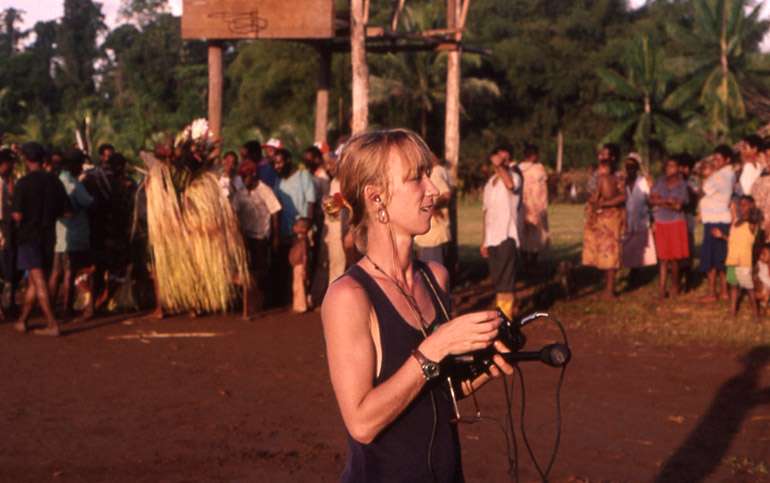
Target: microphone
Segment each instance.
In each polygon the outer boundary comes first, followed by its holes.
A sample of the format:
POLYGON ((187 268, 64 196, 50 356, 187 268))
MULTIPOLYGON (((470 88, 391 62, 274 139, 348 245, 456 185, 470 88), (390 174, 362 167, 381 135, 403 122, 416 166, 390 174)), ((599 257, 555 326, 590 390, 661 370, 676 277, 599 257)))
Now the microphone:
POLYGON ((500 355, 509 363, 514 363, 526 361, 540 361, 552 367, 561 367, 566 365, 571 359, 571 352, 569 348, 563 344, 557 343, 545 346, 539 351, 524 351, 504 353, 500 355))

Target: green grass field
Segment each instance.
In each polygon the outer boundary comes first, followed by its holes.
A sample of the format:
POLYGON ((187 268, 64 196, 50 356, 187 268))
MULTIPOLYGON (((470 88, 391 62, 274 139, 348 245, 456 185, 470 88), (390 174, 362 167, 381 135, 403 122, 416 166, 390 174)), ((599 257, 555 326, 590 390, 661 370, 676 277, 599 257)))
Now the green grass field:
MULTIPOLYGON (((595 272, 579 267, 583 224, 583 205, 553 205, 548 209, 552 244, 548 252, 543 258, 543 264, 552 267, 560 260, 569 259, 574 263, 574 280, 579 289, 572 299, 561 296, 553 296, 545 303, 524 304, 524 310, 544 307, 556 314, 571 327, 585 327, 601 332, 624 335, 635 340, 651 339, 658 344, 673 345, 694 342, 711 345, 725 343, 738 346, 749 346, 770 342, 770 315, 764 315, 762 324, 755 323, 748 302, 745 296, 737 318, 731 317, 727 303, 705 304, 700 299, 705 293, 705 280, 688 293, 672 299, 660 300, 657 295, 657 279, 654 267, 650 271, 648 284, 632 291, 626 291, 625 271, 621 271, 619 282, 620 295, 616 301, 604 301, 595 294, 601 283, 595 272)), ((469 273, 483 275, 485 267, 478 250, 482 235, 482 213, 480 201, 468 198, 458 203, 458 236, 461 268, 471 267, 469 273)), ((555 291, 554 285, 545 281, 534 289, 555 291)), ((700 242, 700 233, 696 233, 696 243, 700 242)), ((525 279, 521 285, 528 286, 525 279)))

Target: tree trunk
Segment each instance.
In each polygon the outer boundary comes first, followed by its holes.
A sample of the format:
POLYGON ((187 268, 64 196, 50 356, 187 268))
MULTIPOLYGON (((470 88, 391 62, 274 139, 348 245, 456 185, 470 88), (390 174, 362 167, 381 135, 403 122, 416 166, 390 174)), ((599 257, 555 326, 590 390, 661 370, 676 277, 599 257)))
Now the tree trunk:
MULTIPOLYGON (((457 183, 460 145, 460 95, 461 73, 461 51, 459 47, 448 52, 445 109, 445 120, 444 157, 447 161, 450 174, 450 178, 453 183, 457 183)), ((447 0, 447 29, 456 28, 460 15, 460 0, 447 0)))
POLYGON ((560 127, 557 133, 557 143, 556 172, 560 174, 563 168, 563 158, 564 140, 563 131, 560 127))
POLYGON ((352 113, 351 132, 355 134, 366 130, 368 126, 368 104, 369 76, 366 55, 365 19, 366 15, 364 0, 351 0, 351 52, 352 74, 352 113))
POLYGON ((208 47, 209 90, 208 95, 208 118, 209 128, 216 139, 221 139, 222 119, 223 70, 222 57, 222 44, 209 41, 208 47))
POLYGON ((318 82, 316 96, 315 129, 315 142, 327 142, 329 102, 329 94, 331 71, 331 50, 325 45, 319 48, 319 63, 318 82))

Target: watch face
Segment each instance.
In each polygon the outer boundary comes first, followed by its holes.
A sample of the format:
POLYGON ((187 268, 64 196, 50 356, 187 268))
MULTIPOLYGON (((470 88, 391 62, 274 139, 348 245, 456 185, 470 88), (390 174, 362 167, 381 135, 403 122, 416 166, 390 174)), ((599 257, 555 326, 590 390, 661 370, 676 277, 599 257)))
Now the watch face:
POLYGON ((440 370, 439 366, 436 363, 429 362, 425 364, 424 363, 423 368, 424 372, 429 379, 434 378, 439 376, 440 370))

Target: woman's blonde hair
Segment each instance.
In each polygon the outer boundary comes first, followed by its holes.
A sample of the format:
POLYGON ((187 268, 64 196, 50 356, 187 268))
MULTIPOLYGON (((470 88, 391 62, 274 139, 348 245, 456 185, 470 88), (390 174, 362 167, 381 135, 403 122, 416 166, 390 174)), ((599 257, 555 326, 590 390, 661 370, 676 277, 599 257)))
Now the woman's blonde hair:
POLYGON ((357 134, 350 138, 344 146, 339 160, 338 171, 341 193, 352 209, 350 222, 355 231, 356 246, 363 254, 367 241, 367 229, 368 223, 364 190, 367 185, 377 186, 382 190, 385 203, 389 202, 388 167, 392 160, 401 160, 405 169, 404 181, 423 173, 430 173, 435 157, 423 139, 409 129, 394 129, 370 131, 357 134))

